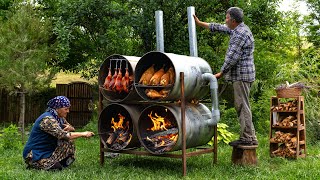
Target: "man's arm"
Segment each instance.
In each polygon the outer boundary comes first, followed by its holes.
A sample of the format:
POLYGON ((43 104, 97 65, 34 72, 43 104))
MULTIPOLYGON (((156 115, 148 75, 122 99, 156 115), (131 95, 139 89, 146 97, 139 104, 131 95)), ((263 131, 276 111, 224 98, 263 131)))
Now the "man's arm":
POLYGON ((195 23, 199 26, 209 29, 209 23, 200 21, 196 15, 193 15, 194 19, 195 19, 195 23))

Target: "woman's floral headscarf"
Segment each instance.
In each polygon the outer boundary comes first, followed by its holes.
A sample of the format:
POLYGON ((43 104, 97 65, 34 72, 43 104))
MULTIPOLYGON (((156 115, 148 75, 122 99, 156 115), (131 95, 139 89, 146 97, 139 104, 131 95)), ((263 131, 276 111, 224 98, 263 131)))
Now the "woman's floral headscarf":
POLYGON ((69 107, 71 106, 70 102, 68 98, 64 96, 58 96, 48 101, 47 105, 48 107, 46 111, 50 112, 56 120, 60 121, 60 117, 59 119, 58 116, 56 109, 62 108, 65 107, 69 107))

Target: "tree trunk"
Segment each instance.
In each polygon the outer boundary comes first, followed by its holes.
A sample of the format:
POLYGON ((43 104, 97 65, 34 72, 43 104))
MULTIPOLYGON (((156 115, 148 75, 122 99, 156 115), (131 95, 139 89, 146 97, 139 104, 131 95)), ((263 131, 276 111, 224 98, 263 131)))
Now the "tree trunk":
POLYGON ((22 90, 23 91, 19 92, 20 100, 20 106, 19 104, 20 108, 19 123, 19 127, 21 127, 22 138, 22 142, 24 145, 24 141, 25 127, 25 92, 22 90))

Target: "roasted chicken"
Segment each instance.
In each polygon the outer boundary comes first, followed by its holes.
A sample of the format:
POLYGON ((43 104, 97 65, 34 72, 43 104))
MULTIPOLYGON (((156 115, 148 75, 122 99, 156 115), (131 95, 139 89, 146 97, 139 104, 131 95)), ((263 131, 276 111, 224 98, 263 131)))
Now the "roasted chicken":
POLYGON ((124 91, 128 93, 130 91, 128 90, 129 84, 129 72, 127 67, 126 69, 125 75, 122 79, 121 84, 123 88, 124 91))
POLYGON ((107 77, 106 77, 103 85, 105 89, 109 90, 109 85, 112 78, 111 68, 108 68, 109 70, 107 77))
POLYGON ((113 90, 114 89, 118 92, 120 93, 121 92, 123 88, 121 83, 122 79, 122 73, 120 68, 118 68, 118 73, 114 86, 113 90))
POLYGON ((139 81, 139 83, 144 85, 148 85, 150 80, 152 77, 155 71, 154 68, 154 64, 146 70, 142 75, 139 81))
POLYGON ((160 80, 162 76, 163 76, 165 72, 164 69, 164 65, 162 68, 155 73, 154 74, 151 78, 149 84, 152 85, 158 85, 160 84, 160 80))
POLYGON ((114 75, 113 75, 111 80, 109 84, 109 88, 110 90, 113 89, 117 76, 117 68, 114 68, 114 75))
POLYGON ((175 80, 175 73, 173 67, 170 67, 167 72, 168 73, 170 74, 169 84, 174 84, 175 80))

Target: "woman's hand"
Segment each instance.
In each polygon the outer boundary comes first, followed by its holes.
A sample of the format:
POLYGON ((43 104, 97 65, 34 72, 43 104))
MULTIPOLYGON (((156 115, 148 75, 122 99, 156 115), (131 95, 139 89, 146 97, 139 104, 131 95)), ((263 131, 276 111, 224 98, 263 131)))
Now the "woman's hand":
POLYGON ((88 138, 94 136, 94 133, 89 131, 84 131, 86 132, 82 132, 84 137, 88 138))
POLYGON ((74 132, 75 130, 75 129, 72 125, 68 124, 63 124, 64 127, 63 130, 69 132, 74 132))

